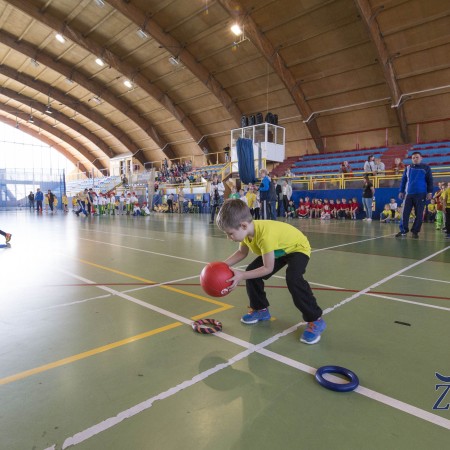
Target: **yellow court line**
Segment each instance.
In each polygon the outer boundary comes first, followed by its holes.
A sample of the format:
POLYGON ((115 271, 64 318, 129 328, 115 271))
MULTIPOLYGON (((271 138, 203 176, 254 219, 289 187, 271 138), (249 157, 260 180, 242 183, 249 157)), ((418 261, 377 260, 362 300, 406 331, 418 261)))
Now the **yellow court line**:
MULTIPOLYGON (((214 304, 223 307, 227 307, 232 308, 233 306, 226 303, 215 300, 202 296, 179 289, 171 286, 165 285, 160 285, 159 288, 161 288, 195 298, 199 300, 214 304)), ((88 261, 81 259, 77 259, 82 263, 124 276, 133 279, 147 283, 157 284, 159 283, 137 276, 133 275, 114 269, 101 265, 88 261)))
POLYGON ((77 354, 48 364, 0 379, 0 385, 3 385, 29 377, 36 374, 40 373, 83 359, 87 358, 94 355, 114 349, 145 338, 183 325, 181 322, 177 322, 146 332, 118 341, 77 354))

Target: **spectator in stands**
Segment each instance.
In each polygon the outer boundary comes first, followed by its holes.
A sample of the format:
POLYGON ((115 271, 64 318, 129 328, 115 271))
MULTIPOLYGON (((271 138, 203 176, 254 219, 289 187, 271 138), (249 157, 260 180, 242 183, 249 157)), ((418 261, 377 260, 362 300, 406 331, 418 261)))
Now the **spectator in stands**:
POLYGON ((430 167, 422 162, 422 156, 420 152, 414 152, 412 155, 412 164, 406 167, 403 174, 400 187, 399 198, 404 199, 402 220, 399 225, 400 230, 395 237, 405 237, 409 230, 409 218, 413 208, 415 212, 415 219, 411 230, 413 238, 418 239, 422 224, 424 207, 426 199, 430 200, 433 192, 433 182, 432 173, 430 167))
POLYGON ((343 176, 349 176, 349 177, 353 176, 352 171, 352 169, 348 161, 344 161, 341 163, 340 172, 341 173, 345 175, 343 176))
POLYGON ((35 207, 34 205, 35 197, 33 192, 31 190, 28 196, 29 205, 30 211, 32 208, 34 212, 35 207))
POLYGON ((397 175, 401 175, 403 172, 405 168, 405 165, 400 158, 395 158, 393 167, 392 168, 394 174, 397 175))
POLYGON ((362 201, 366 214, 366 218, 362 220, 370 222, 372 221, 372 204, 373 198, 375 194, 375 190, 373 185, 368 176, 367 173, 364 177, 363 192, 362 197, 362 201))
POLYGON ((285 173, 285 176, 288 177, 292 177, 293 175, 290 169, 291 168, 288 168, 285 173))
POLYGON ((380 176, 385 176, 385 165, 381 160, 381 158, 375 158, 375 169, 374 171, 375 175, 380 176))
POLYGON ((190 182, 188 178, 186 173, 184 173, 183 176, 183 180, 184 188, 186 189, 190 189, 190 182))
POLYGON ((229 157, 230 151, 230 147, 228 144, 227 146, 223 148, 225 158, 225 162, 228 163, 230 159, 230 155, 229 157))
POLYGON ((222 182, 218 179, 218 175, 214 173, 210 187, 210 203, 211 209, 210 224, 214 224, 214 218, 216 210, 220 209, 222 203, 223 205, 225 188, 222 182))
POLYGON ((370 155, 367 160, 364 164, 364 169, 363 169, 366 175, 370 175, 374 176, 375 174, 375 167, 374 156, 372 155, 370 155))

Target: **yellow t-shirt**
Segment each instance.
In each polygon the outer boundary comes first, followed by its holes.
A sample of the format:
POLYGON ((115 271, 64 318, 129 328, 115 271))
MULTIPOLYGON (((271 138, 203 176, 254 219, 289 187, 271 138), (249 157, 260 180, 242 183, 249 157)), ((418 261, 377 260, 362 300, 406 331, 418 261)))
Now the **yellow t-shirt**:
POLYGON ((247 236, 241 243, 247 247, 254 253, 260 256, 274 251, 276 258, 290 253, 299 252, 304 254, 310 257, 311 253, 311 247, 307 238, 301 231, 291 225, 284 222, 280 222, 269 220, 254 220, 254 235, 251 241, 247 236))
POLYGON ((446 208, 450 208, 450 187, 449 187, 443 192, 442 196, 443 202, 443 207, 446 208))
POLYGON ((429 204, 427 207, 428 211, 432 213, 435 212, 436 208, 436 205, 434 204, 429 204))
POLYGON ((256 199, 256 194, 253 192, 247 192, 246 195, 248 207, 251 209, 255 207, 256 199))

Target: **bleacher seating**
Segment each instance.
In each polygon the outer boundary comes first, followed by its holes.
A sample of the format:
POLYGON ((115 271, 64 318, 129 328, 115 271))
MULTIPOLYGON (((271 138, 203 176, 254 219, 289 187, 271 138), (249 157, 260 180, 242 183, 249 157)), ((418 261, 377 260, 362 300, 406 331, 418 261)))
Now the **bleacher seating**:
POLYGON ((382 157, 383 153, 387 151, 388 147, 382 147, 380 148, 375 148, 355 150, 321 154, 307 155, 303 156, 301 160, 292 165, 291 172, 295 175, 303 174, 305 175, 329 173, 339 173, 341 164, 344 161, 348 161, 354 172, 361 171, 363 170, 364 163, 370 154, 376 157, 382 157))
POLYGON ((450 141, 445 141, 441 142, 434 142, 418 144, 413 145, 408 154, 408 158, 403 160, 404 164, 411 164, 411 156, 415 151, 419 151, 425 159, 424 162, 431 166, 435 166, 450 165, 450 141))
POLYGON ((105 193, 109 191, 119 184, 121 180, 119 176, 110 176, 106 177, 71 181, 68 181, 66 184, 67 192, 70 197, 85 189, 93 188, 95 190, 99 192, 105 193))

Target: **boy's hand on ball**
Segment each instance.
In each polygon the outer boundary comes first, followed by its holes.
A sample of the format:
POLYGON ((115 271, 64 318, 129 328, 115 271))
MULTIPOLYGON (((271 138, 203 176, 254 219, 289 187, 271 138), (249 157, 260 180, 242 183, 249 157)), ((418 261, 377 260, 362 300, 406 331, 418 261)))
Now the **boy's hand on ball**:
POLYGON ((226 281, 233 283, 228 287, 228 291, 230 291, 234 290, 239 283, 244 277, 245 272, 235 270, 231 269, 231 268, 229 269, 233 270, 234 276, 226 281))

